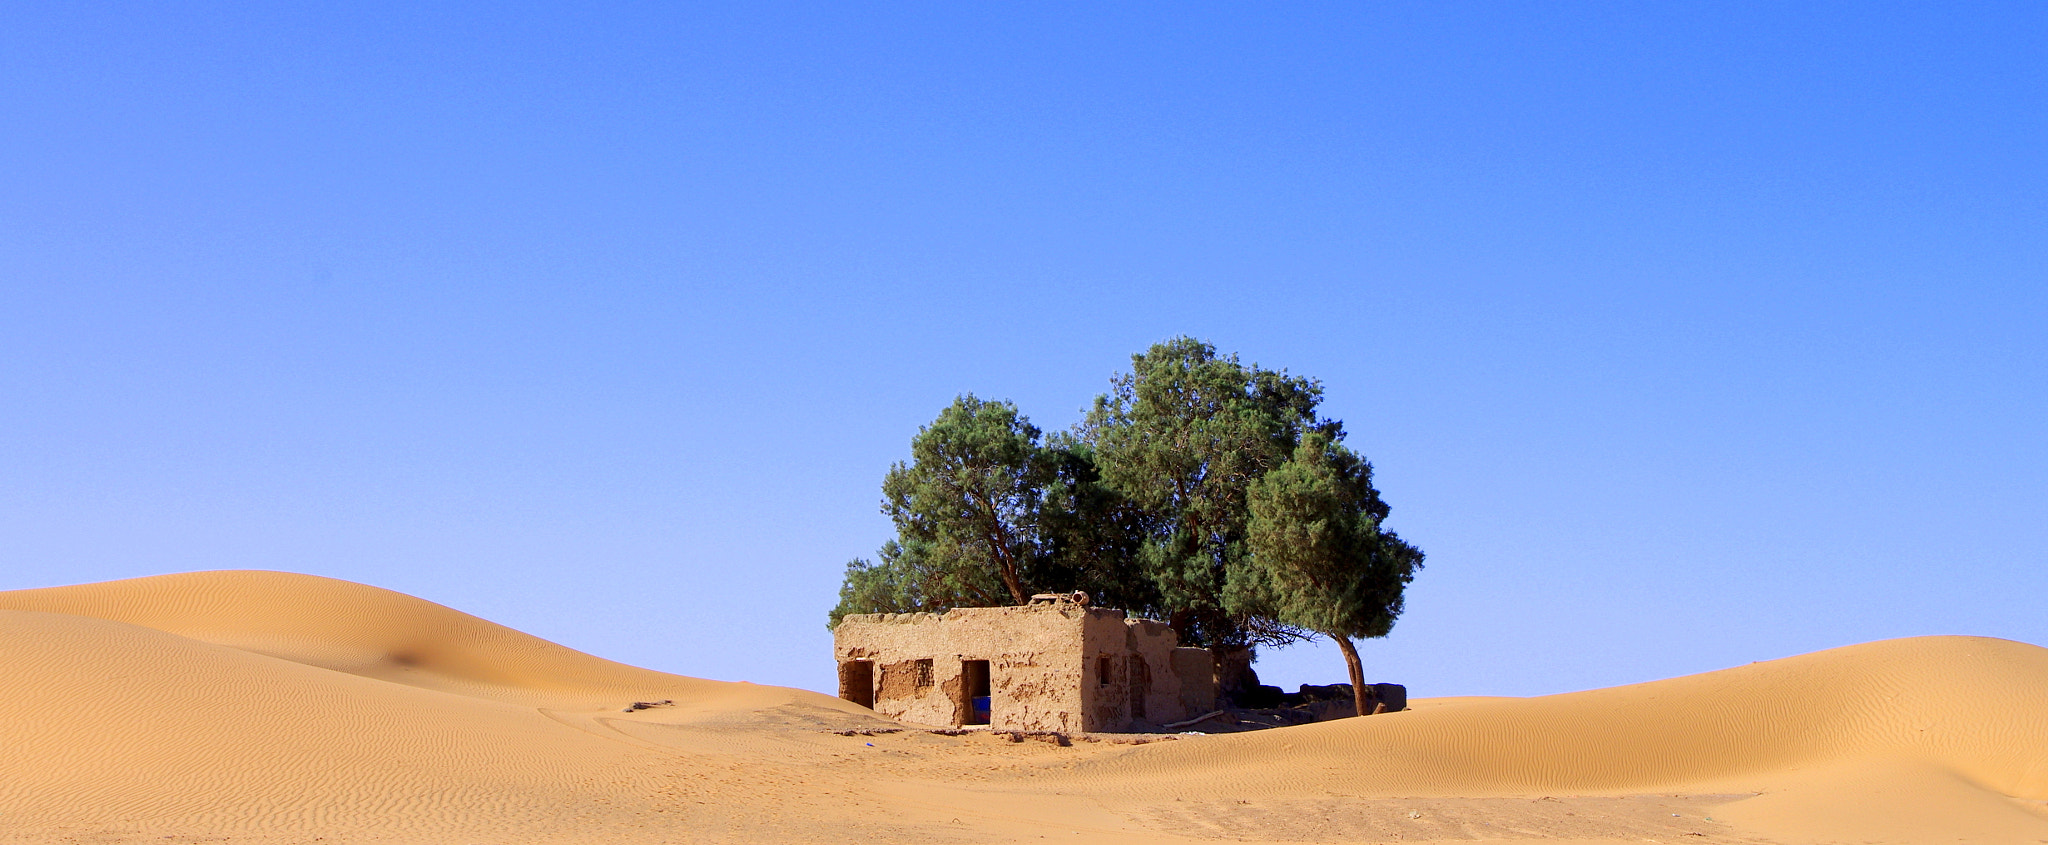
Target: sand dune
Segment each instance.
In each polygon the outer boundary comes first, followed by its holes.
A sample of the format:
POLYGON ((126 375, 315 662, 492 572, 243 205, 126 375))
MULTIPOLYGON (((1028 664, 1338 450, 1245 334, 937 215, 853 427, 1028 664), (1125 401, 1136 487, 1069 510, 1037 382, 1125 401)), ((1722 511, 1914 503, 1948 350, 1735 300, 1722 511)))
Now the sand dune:
POLYGON ((863 709, 813 692, 678 677, 605 661, 413 597, 331 579, 269 572, 211 572, 0 594, 0 838, 8 841, 495 842, 897 841, 998 842, 1050 839, 1079 842, 1498 840, 1776 842, 2048 842, 2048 649, 2005 641, 1947 636, 1880 642, 1633 686, 1530 699, 1426 700, 1410 712, 1271 731, 1143 744, 1010 742, 995 736, 944 737, 914 730, 845 736, 833 730, 894 728, 863 709), (634 700, 674 705, 622 713, 634 700))
POLYGON ((2048 650, 1999 639, 1934 637, 1872 643, 1684 678, 1526 700, 1498 700, 1292 728, 1283 739, 1271 733, 1228 736, 1085 765, 1086 778, 1135 796, 1178 790, 1230 790, 1242 796, 1295 795, 1317 788, 1354 796, 1609 795, 1673 793, 1749 795, 1793 792, 1811 798, 1785 814, 1777 801, 1747 801, 1728 807, 1721 818, 1790 822, 1807 833, 1854 828, 1860 837, 1901 833, 1930 837, 1956 828, 1954 796, 1974 790, 1972 801, 2000 810, 1976 827, 2012 835, 2014 841, 2048 840, 2048 817, 2040 813, 2048 795, 2048 650), (1936 784, 1947 798, 1916 810, 1892 800, 1881 824, 1866 824, 1868 785, 1888 781, 1936 784), (1236 762, 1256 756, 1262 765, 1251 774, 1236 762))
POLYGON ((97 584, 0 593, 0 608, 64 613, 127 623, 210 643, 364 677, 491 698, 561 705, 573 700, 599 704, 660 688, 676 692, 693 704, 736 707, 803 697, 812 703, 839 706, 837 699, 757 686, 719 683, 665 674, 604 660, 412 596, 346 581, 281 572, 237 571, 188 573, 97 584))

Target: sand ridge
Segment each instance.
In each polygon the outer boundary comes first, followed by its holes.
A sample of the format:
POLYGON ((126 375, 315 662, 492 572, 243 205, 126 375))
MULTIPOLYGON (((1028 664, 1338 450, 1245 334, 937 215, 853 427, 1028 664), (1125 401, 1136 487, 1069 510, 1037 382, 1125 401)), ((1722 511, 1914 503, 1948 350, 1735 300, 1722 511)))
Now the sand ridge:
POLYGON ((651 671, 598 658, 410 595, 333 578, 269 571, 220 571, 176 574, 103 583, 0 593, 0 609, 39 610, 124 622, 206 642, 361 676, 478 696, 536 703, 605 702, 655 687, 684 691, 684 701, 694 706, 725 708, 803 700, 816 706, 841 707, 837 699, 786 689, 700 680, 651 671))
POLYGON ((1828 833, 1861 841, 2048 841, 2048 656, 2047 649, 2000 639, 1929 637, 1871 643, 1646 684, 1520 700, 1480 700, 1362 720, 1345 720, 1268 733, 1216 737, 1199 745, 1168 745, 1081 765, 1077 780, 1133 802, 1218 791, 1282 801, 1318 795, 1339 798, 1538 796, 1721 795, 1729 799, 1717 818, 1807 837, 1828 833))
MULTIPOLYGON (((1366 719, 1301 726, 1277 744, 1269 732, 1218 737, 1198 753, 1186 747, 1162 748, 1102 767, 1102 777, 1126 780, 1158 775, 1186 783, 1215 755, 1255 754, 1295 772, 1362 791, 1492 793, 1656 791, 1711 785, 1734 792, 1784 770, 1867 756, 1925 761, 2007 794, 2048 801, 2048 650, 2006 640, 1964 637, 1927 637, 1869 643, 1680 678, 1530 699, 1485 700, 1366 719), (1361 755, 1402 774, 1395 784, 1355 764, 1361 755)), ((1227 771, 1216 775, 1247 789, 1242 773, 1227 771)))
POLYGON ((448 842, 838 842, 842 841, 1307 842, 1445 841, 2048 842, 2048 649, 1999 640, 1940 636, 1872 643, 1670 680, 1531 699, 1422 700, 1411 712, 1231 736, 1189 737, 1143 745, 1015 743, 990 735, 947 737, 912 730, 848 735, 833 732, 898 728, 862 708, 813 692, 674 676, 606 661, 410 596, 333 579, 274 572, 202 572, 0 594, 0 841, 448 842), (674 701, 672 705, 622 713, 632 701, 674 701))

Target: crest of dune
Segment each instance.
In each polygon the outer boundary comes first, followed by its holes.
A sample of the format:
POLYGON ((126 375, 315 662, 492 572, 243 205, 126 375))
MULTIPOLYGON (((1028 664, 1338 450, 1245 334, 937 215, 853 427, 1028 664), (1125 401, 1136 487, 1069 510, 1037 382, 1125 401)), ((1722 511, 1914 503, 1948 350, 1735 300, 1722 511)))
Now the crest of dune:
MULTIPOLYGON (((1364 789, 1505 793, 1655 791, 1711 786, 1732 789, 1783 771, 1867 757, 1938 765, 1998 792, 2038 801, 2048 798, 2048 650, 2012 641, 1967 637, 1925 637, 1870 643, 1694 676, 1534 699, 1491 700, 1370 719, 1339 720, 1295 729, 1280 751, 1270 747, 1271 734, 1239 734, 1213 743, 1246 754, 1257 753, 1295 773, 1364 789), (1401 776, 1391 783, 1381 775, 1390 769, 1401 776)), ((1177 745, 1144 757, 1104 765, 1121 778, 1167 777, 1184 782, 1193 776, 1242 781, 1226 764, 1215 773, 1204 770, 1232 755, 1177 745)))
MULTIPOLYGON (((522 701, 608 700, 653 686, 682 687, 692 703, 711 704, 746 692, 737 685, 687 679, 604 660, 413 596, 346 581, 292 573, 257 571, 222 571, 177 574, 105 583, 0 593, 0 609, 61 613, 135 625, 194 640, 358 676, 485 697, 522 701)), ((788 691, 771 693, 755 688, 754 696, 786 697, 788 691)))

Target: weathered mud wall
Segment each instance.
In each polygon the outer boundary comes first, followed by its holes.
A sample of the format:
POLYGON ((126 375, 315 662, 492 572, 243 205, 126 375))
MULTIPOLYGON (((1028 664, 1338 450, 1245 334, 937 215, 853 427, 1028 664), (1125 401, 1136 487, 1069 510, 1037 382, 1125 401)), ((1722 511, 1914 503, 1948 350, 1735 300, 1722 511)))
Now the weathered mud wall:
MULTIPOLYGON (((989 725, 1004 729, 1067 731, 1146 730, 1206 712, 1214 698, 1211 663, 1206 650, 1178 648, 1173 629, 1153 620, 1127 620, 1123 612, 1063 602, 1001 608, 962 608, 943 613, 847 615, 835 630, 835 658, 845 667, 848 661, 870 661, 874 671, 873 709, 893 719, 936 726, 957 726, 973 722, 970 661, 988 661, 989 725)), ((842 697, 854 698, 860 691, 842 690, 842 697)), ((841 678, 862 676, 842 668, 841 678)))
POLYGON ((1206 648, 1179 647, 1172 650, 1173 673, 1180 683, 1179 697, 1183 718, 1193 718, 1210 712, 1216 707, 1217 697, 1214 674, 1215 666, 1212 653, 1206 648))
MULTIPOLYGON (((1151 620, 1123 618, 1121 613, 1089 618, 1084 634, 1084 648, 1089 676, 1083 686, 1085 731, 1156 730, 1162 725, 1205 712, 1188 713, 1187 696, 1214 698, 1203 692, 1211 687, 1209 665, 1202 665, 1191 680, 1180 671, 1193 663, 1183 656, 1177 663, 1178 637, 1166 624, 1151 620)), ((1206 655, 1206 650, 1189 649, 1206 655)))
POLYGON ((946 613, 848 615, 835 630, 835 657, 840 661, 871 659, 880 668, 874 709, 890 718, 936 726, 958 726, 970 721, 972 698, 963 669, 968 661, 987 661, 991 726, 1027 730, 1079 730, 1079 629, 1089 611, 1078 606, 1056 607, 959 608, 946 613), (928 670, 917 667, 918 660, 929 660, 928 670))

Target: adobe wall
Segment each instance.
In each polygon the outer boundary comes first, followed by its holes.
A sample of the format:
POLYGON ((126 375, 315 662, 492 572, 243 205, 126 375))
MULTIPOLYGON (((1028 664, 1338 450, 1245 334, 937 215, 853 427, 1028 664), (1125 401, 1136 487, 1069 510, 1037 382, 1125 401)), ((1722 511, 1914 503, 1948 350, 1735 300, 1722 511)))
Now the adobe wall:
POLYGON ((1145 619, 1126 619, 1121 612, 1088 619, 1086 624, 1083 647, 1088 677, 1083 689, 1085 731, 1157 730, 1164 725, 1208 712, 1214 699, 1211 661, 1207 649, 1179 647, 1176 633, 1164 623, 1145 619), (1104 676, 1105 658, 1109 672, 1104 676))
POLYGON ((967 722, 964 661, 988 660, 991 706, 989 721, 992 728, 1070 732, 1147 730, 1208 712, 1214 702, 1213 665, 1206 649, 1179 648, 1174 630, 1160 622, 1127 618, 1123 611, 1060 602, 996 608, 960 608, 944 613, 847 615, 834 630, 836 662, 873 661, 874 710, 893 719, 936 726, 957 726, 967 722))
POLYGON ((1078 731, 1080 726, 1080 623, 1091 611, 1076 605, 954 609, 947 613, 848 615, 834 630, 836 661, 873 660, 877 670, 875 711, 893 719, 937 726, 954 726, 966 723, 963 665, 967 660, 988 660, 992 727, 1025 730, 1078 731), (921 685, 916 666, 918 660, 931 660, 929 684, 921 685))
POLYGON ((1216 666, 1210 649, 1193 647, 1178 647, 1173 650, 1171 659, 1175 674, 1181 685, 1179 700, 1184 719, 1205 715, 1216 709, 1218 699, 1214 675, 1216 666))

